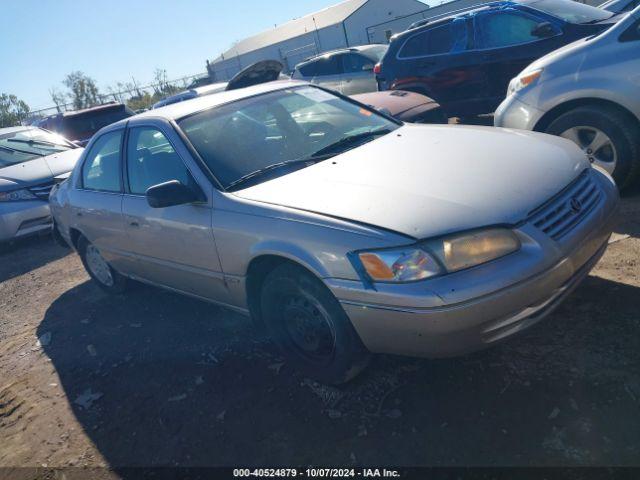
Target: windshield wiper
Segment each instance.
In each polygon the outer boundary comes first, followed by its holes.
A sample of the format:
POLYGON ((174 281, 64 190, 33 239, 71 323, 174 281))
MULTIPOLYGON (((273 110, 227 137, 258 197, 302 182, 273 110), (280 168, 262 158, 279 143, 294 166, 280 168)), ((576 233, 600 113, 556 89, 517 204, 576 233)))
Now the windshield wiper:
POLYGON ((14 153, 15 152, 31 155, 46 156, 46 154, 39 152, 29 151, 6 146, 4 145, 0 145, 0 149, 14 153))
POLYGON ((387 128, 383 128, 381 129, 368 131, 357 134, 344 137, 334 143, 327 146, 319 150, 312 155, 312 158, 319 155, 324 155, 333 152, 338 154, 360 145, 364 143, 368 140, 372 140, 378 136, 385 135, 392 132, 392 130, 387 128))
POLYGON ((31 139, 27 140, 21 139, 11 138, 6 140, 9 142, 22 143, 33 145, 38 145, 51 146, 58 147, 69 148, 68 146, 60 143, 51 142, 42 140, 35 140, 31 139))
POLYGON ((294 165, 307 164, 307 166, 317 163, 333 156, 328 154, 313 154, 315 155, 301 159, 292 160, 275 163, 249 173, 230 183, 226 188, 226 191, 238 186, 272 171, 282 168, 294 165))

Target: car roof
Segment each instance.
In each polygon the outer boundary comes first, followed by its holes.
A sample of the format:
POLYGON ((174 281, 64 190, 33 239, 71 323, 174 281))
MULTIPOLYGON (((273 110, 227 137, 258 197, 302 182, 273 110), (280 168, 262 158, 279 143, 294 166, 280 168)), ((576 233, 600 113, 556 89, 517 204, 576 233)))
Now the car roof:
POLYGON ((224 91, 187 100, 144 112, 115 123, 114 126, 125 124, 129 121, 136 121, 140 119, 151 118, 162 118, 168 120, 178 120, 193 113, 231 102, 270 92, 303 85, 310 85, 309 83, 301 81, 289 80, 280 80, 229 91, 224 91))
POLYGON ((118 102, 110 102, 105 104, 95 106, 79 110, 76 110, 62 113, 62 117, 71 117, 78 116, 95 113, 103 111, 125 109, 125 104, 118 102))
POLYGON ((389 46, 385 44, 368 44, 358 46, 341 48, 328 51, 308 58, 301 62, 297 64, 295 68, 297 68, 311 62, 315 61, 320 58, 327 57, 334 55, 353 52, 365 52, 374 48, 387 47, 389 46))
POLYGON ((414 26, 405 31, 393 36, 392 40, 399 38, 404 38, 411 33, 412 34, 423 30, 427 30, 433 27, 447 23, 455 19, 462 18, 470 18, 481 12, 485 12, 495 10, 499 10, 507 7, 516 8, 523 6, 527 6, 526 0, 520 0, 516 1, 510 0, 498 0, 492 2, 474 5, 442 14, 428 19, 420 20, 414 23, 414 26))

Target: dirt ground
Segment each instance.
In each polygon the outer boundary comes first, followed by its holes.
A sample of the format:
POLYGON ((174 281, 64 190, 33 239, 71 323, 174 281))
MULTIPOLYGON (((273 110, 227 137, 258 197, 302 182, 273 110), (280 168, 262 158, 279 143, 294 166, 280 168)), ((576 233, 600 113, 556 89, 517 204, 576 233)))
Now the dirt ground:
POLYGON ((379 356, 364 375, 343 388, 324 387, 298 375, 278 354, 265 338, 252 330, 249 320, 225 309, 141 285, 125 295, 110 298, 89 281, 77 256, 43 238, 28 240, 0 254, 0 466, 147 466, 382 465, 511 466, 640 465, 640 193, 624 199, 618 226, 607 253, 591 275, 552 316, 523 335, 487 351, 456 359, 435 361, 379 356))

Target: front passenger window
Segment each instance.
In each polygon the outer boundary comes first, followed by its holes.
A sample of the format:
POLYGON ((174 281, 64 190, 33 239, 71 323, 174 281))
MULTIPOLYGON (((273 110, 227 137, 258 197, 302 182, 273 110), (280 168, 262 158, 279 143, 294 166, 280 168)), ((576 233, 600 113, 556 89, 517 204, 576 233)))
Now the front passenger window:
POLYGON ((87 156, 82 168, 82 185, 83 189, 108 192, 121 192, 120 167, 121 146, 122 140, 123 130, 106 133, 96 140, 87 156))
POLYGON ((130 129, 127 152, 127 168, 129 189, 132 194, 144 195, 149 187, 173 180, 177 180, 186 185, 192 184, 191 176, 186 167, 164 134, 155 128, 147 127, 138 127, 130 129))

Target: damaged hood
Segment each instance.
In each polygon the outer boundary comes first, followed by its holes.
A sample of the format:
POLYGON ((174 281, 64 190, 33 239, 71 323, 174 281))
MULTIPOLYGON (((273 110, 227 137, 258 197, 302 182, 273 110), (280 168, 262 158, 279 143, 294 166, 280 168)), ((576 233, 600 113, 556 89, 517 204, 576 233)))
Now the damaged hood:
POLYGON ((419 125, 406 125, 392 133, 318 164, 234 193, 242 198, 309 211, 380 227, 420 239, 483 226, 518 223, 527 217, 528 213, 564 188, 589 165, 583 153, 570 141, 557 137, 529 132, 482 127, 419 125))

